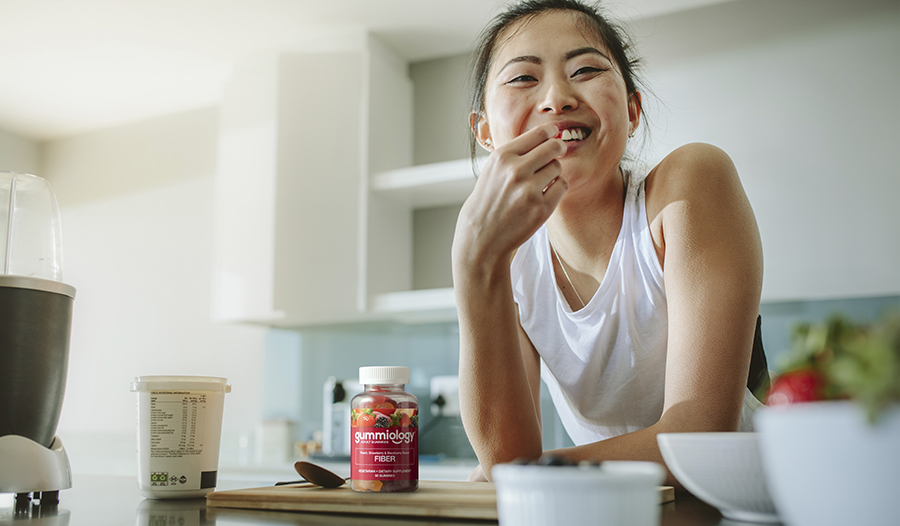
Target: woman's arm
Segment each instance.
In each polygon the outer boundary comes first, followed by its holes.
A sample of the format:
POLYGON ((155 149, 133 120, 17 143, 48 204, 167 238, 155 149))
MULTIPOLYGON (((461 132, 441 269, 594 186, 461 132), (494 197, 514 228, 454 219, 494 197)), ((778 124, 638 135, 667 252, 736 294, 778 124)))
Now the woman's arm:
MULTIPOLYGON (((661 432, 735 431, 739 425, 762 282, 762 250, 755 219, 732 162, 720 149, 707 145, 694 144, 683 147, 669 155, 647 179, 647 209, 653 235, 664 270, 669 319, 664 410, 659 422, 645 429, 599 442, 552 452, 575 460, 648 460, 662 463, 655 436, 661 432)), ((676 483, 670 474, 669 483, 676 483)))
POLYGON ((664 248, 664 267, 669 321, 664 421, 675 427, 686 425, 696 431, 729 431, 738 429, 749 368, 749 362, 759 305, 763 273, 761 241, 753 212, 732 162, 724 152, 710 145, 690 144, 674 152, 660 166, 661 172, 648 191, 652 200, 647 206, 660 210, 651 224, 664 248))
POLYGON ((525 133, 494 151, 485 164, 474 190, 461 209, 454 238, 452 254, 453 274, 460 326, 460 399, 462 420, 468 437, 486 473, 494 464, 524 457, 537 458, 541 453, 541 432, 538 409, 533 406, 533 396, 529 378, 533 375, 523 358, 516 307, 513 298, 509 267, 512 254, 550 216, 567 188, 566 181, 557 178, 562 171, 556 158, 565 153, 565 145, 556 139, 556 126, 542 126, 525 133))
MULTIPOLYGON (((529 399, 522 400, 518 411, 527 415, 533 406, 540 433, 542 429, 542 422, 540 396, 541 381, 540 376, 540 360, 539 355, 524 331, 519 324, 518 330, 519 334, 519 342, 528 385, 531 395, 529 399)), ((494 464, 479 464, 469 476, 468 481, 486 481, 490 480, 488 475, 494 464)), ((537 458, 541 450, 539 448, 531 452, 528 458, 537 458)))
POLYGON ((537 411, 534 406, 526 369, 517 335, 517 322, 509 275, 495 281, 471 286, 455 283, 460 324, 460 359, 459 372, 461 416, 468 437, 484 471, 488 476, 493 465, 523 457, 536 458, 540 456, 542 447, 540 425, 537 411))

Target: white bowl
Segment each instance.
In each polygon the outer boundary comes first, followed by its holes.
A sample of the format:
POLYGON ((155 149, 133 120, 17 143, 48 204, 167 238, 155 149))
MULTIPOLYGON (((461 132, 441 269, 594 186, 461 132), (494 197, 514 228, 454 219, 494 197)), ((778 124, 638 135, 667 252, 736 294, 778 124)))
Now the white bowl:
POLYGON ((753 420, 760 437, 760 446, 767 479, 774 500, 784 522, 790 526, 869 525, 900 525, 900 507, 897 502, 900 488, 900 405, 894 405, 873 425, 868 422, 861 407, 849 402, 809 402, 782 407, 760 409, 753 420))
POLYGON ((659 447, 667 466, 677 480, 697 498, 719 509, 723 516, 731 520, 768 523, 778 523, 779 518, 768 491, 759 450, 757 433, 724 432, 720 433, 665 433, 657 435, 659 447))
POLYGON ((660 499, 658 487, 665 479, 665 470, 657 463, 645 462, 607 461, 600 467, 550 466, 501 464, 492 468, 492 477, 496 485, 499 522, 501 526, 568 526, 586 524, 606 524, 620 526, 657 526, 660 520, 660 499))

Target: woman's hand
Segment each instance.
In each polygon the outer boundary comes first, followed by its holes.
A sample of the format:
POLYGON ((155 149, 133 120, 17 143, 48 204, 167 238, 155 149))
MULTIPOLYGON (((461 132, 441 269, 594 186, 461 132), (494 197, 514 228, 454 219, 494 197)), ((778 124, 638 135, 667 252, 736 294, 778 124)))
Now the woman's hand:
POLYGON ((488 481, 484 473, 480 464, 475 467, 473 471, 468 475, 467 482, 484 482, 488 481))
POLYGON ((461 209, 454 239, 454 261, 466 265, 508 265, 510 255, 548 219, 563 196, 569 184, 561 177, 562 170, 558 158, 564 156, 567 150, 564 141, 557 139, 558 131, 555 125, 548 124, 531 129, 492 152, 482 170, 474 190, 461 209))

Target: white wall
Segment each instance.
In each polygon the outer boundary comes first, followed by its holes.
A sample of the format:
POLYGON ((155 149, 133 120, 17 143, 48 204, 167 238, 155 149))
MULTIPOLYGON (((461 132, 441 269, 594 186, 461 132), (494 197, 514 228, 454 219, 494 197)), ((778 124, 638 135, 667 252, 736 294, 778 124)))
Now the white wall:
POLYGON ((262 418, 262 374, 266 332, 263 328, 214 324, 211 320, 213 197, 217 112, 214 107, 50 142, 43 145, 45 163, 41 175, 49 180, 62 206, 65 281, 76 287, 66 396, 58 432, 66 446, 75 473, 135 473, 135 394, 128 391, 135 375, 189 374, 227 377, 234 390, 226 396, 221 463, 236 464, 240 437, 250 435, 262 418))
POLYGON ((900 131, 900 3, 884 0, 849 2, 830 0, 743 0, 640 23, 636 31, 650 74, 649 83, 661 104, 649 103, 653 146, 647 154, 654 161, 685 142, 699 141, 715 143, 732 156, 756 213, 763 241, 765 262, 764 301, 886 295, 900 292, 900 131))
POLYGON ((167 115, 127 125, 102 130, 44 143, 41 148, 41 172, 50 180, 61 206, 82 202, 112 198, 126 194, 177 183, 184 180, 212 175, 215 171, 218 133, 218 107, 209 107, 171 115, 167 115))
POLYGON ((0 130, 0 171, 11 171, 15 172, 36 174, 39 166, 39 145, 33 141, 2 130, 0 130))
MULTIPOLYGON (((65 207, 61 210, 65 233, 66 280, 78 289, 74 310, 67 393, 59 430, 59 436, 76 439, 84 435, 133 438, 135 426, 135 394, 129 392, 129 383, 135 376, 159 374, 190 374, 227 377, 234 390, 226 397, 224 426, 226 451, 241 434, 250 433, 261 418, 262 364, 265 330, 211 323, 212 177, 206 177, 115 198, 65 207)), ((79 455, 71 453, 74 470, 88 468, 77 464, 79 455)))

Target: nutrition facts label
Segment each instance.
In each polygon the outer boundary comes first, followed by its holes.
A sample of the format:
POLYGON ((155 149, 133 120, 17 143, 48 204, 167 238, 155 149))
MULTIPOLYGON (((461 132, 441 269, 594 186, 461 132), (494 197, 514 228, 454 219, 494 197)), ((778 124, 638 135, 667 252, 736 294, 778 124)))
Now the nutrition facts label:
POLYGON ((205 426, 204 417, 207 405, 207 395, 202 393, 164 391, 164 392, 151 391, 150 396, 150 456, 154 458, 179 458, 201 454, 204 446, 203 430, 205 426))

